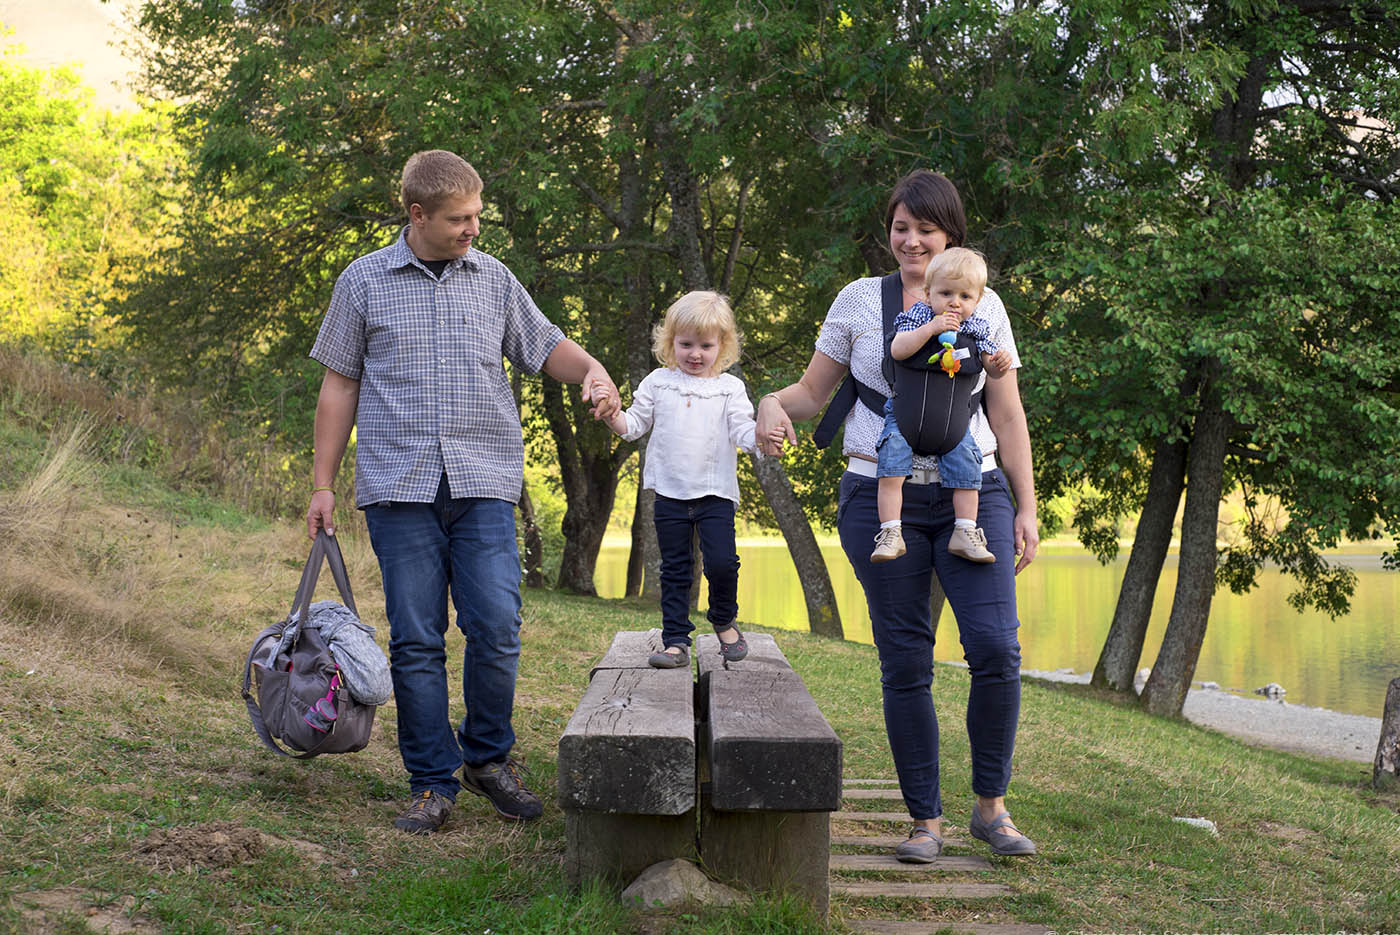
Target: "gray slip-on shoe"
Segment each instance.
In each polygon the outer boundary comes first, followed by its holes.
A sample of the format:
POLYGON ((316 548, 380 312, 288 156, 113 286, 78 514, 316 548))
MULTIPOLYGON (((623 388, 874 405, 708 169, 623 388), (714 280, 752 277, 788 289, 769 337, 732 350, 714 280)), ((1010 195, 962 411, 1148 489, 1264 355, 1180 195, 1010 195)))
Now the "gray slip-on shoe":
POLYGON ((673 653, 663 650, 652 653, 649 657, 649 663, 652 667, 665 669, 685 667, 689 665, 689 655, 688 650, 685 646, 667 647, 670 648, 679 648, 679 653, 673 653))
POLYGON ((974 803, 969 829, 972 836, 989 844, 996 855, 1004 856, 1028 856, 1036 853, 1036 846, 1028 837, 1009 834, 1002 829, 1014 826, 1008 812, 1002 811, 992 822, 986 822, 980 817, 980 813, 974 803))
POLYGON ((943 839, 926 828, 916 826, 910 832, 907 840, 895 846, 895 855, 898 861, 910 863, 934 863, 942 853, 943 839))

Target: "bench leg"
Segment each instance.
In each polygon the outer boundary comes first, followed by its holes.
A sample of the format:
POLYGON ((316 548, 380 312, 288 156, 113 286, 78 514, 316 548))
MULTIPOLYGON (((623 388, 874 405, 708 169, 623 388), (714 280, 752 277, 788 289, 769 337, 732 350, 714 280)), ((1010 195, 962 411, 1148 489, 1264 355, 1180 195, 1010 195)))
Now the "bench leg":
POLYGON ((702 866, 716 879, 758 891, 791 893, 807 901, 823 918, 827 915, 829 900, 830 821, 828 812, 720 812, 709 807, 708 796, 702 796, 700 837, 702 866))
POLYGON ((694 810, 678 816, 664 816, 621 814, 565 808, 566 846, 565 864, 567 880, 574 889, 595 878, 619 893, 644 870, 655 863, 677 858, 696 860, 696 816, 694 810))

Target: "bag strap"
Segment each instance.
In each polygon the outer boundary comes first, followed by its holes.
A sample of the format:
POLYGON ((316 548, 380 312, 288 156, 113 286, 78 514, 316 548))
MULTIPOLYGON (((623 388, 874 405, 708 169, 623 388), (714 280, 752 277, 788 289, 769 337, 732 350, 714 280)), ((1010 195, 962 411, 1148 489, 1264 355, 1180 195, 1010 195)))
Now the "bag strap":
MULTIPOLYGON (((849 372, 829 403, 813 435, 814 444, 820 449, 829 445, 852 407, 859 401, 877 415, 883 417, 887 396, 857 380, 849 372)), ((892 384, 892 373, 889 366, 889 336, 893 330, 894 319, 902 309, 902 285, 898 270, 881 278, 882 331, 885 349, 882 370, 887 382, 892 384)))
POLYGON ((313 545, 291 608, 291 615, 302 623, 309 619, 309 608, 323 561, 328 562, 334 580, 345 605, 358 617, 342 553, 336 540, 323 530, 319 530, 313 545))

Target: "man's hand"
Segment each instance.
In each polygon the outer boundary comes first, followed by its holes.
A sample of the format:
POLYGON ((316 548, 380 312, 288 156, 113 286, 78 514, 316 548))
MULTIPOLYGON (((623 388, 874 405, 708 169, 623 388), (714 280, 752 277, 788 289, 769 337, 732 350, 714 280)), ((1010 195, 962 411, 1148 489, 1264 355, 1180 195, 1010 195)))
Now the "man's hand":
POLYGON ((312 494, 306 518, 308 537, 314 541, 319 530, 324 528, 328 535, 334 535, 334 525, 333 514, 335 502, 335 497, 333 492, 329 490, 318 490, 312 494))
POLYGON ((613 417, 621 411, 620 395, 615 384, 600 363, 590 368, 581 383, 583 401, 591 404, 591 414, 595 419, 607 421, 611 426, 613 417))

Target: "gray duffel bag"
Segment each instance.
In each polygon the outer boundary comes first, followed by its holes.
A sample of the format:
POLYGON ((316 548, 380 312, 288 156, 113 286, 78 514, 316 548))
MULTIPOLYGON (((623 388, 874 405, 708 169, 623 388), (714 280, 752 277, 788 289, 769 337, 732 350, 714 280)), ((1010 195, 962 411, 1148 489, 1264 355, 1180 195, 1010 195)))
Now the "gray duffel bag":
POLYGON ((336 540, 321 530, 315 539, 289 616, 257 634, 245 665, 242 692, 252 724, 263 744, 279 754, 304 760, 325 753, 344 753, 362 750, 369 741, 376 706, 358 701, 319 626, 302 624, 312 620, 311 600, 323 561, 327 561, 347 611, 358 619, 343 559, 336 540), (284 750, 277 740, 295 752, 284 750))

